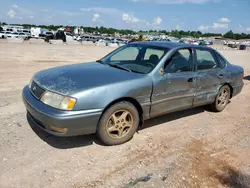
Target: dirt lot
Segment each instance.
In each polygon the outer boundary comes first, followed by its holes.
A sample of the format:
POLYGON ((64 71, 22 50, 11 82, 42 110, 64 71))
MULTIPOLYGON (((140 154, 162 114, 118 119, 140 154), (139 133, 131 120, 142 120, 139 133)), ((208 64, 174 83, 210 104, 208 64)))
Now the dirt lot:
POLYGON ((47 134, 36 128, 31 128, 26 119, 26 113, 21 97, 22 88, 27 84, 34 73, 42 69, 61 65, 95 60, 106 54, 112 48, 79 46, 73 45, 25 44, 9 44, 1 40, 0 45, 0 97, 1 101, 0 106, 0 188, 14 187, 19 188, 40 188, 44 187, 61 188, 122 187, 127 188, 134 187, 157 188, 186 187, 190 188, 197 187, 234 187, 245 188, 250 187, 250 51, 221 51, 233 63, 243 66, 245 70, 245 85, 241 94, 232 99, 227 108, 221 113, 213 113, 202 107, 191 110, 170 114, 147 121, 145 127, 137 133, 130 142, 119 146, 107 147, 101 145, 92 135, 69 138, 58 138, 47 134))

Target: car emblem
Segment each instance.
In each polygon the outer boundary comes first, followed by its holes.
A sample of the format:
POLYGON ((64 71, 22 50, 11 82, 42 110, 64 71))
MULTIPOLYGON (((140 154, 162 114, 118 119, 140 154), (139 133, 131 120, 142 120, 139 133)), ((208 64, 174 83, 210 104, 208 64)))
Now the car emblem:
POLYGON ((31 89, 34 91, 36 91, 36 86, 35 86, 31 89))

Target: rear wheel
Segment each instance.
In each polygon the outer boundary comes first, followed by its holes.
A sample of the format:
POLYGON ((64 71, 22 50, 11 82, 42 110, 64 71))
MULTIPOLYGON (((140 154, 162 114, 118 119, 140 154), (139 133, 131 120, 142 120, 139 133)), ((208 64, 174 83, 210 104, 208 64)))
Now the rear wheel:
POLYGON ((231 94, 229 86, 225 85, 226 86, 222 86, 218 93, 214 102, 211 106, 211 109, 216 112, 220 112, 224 110, 228 103, 230 98, 230 92, 231 94))
POLYGON ((134 106, 134 105, 129 102, 123 101, 125 102, 120 102, 115 104, 105 111, 100 120, 98 126, 97 131, 97 135, 102 142, 107 145, 116 145, 124 143, 128 141, 132 138, 138 127, 139 123, 139 115, 137 110, 134 106))

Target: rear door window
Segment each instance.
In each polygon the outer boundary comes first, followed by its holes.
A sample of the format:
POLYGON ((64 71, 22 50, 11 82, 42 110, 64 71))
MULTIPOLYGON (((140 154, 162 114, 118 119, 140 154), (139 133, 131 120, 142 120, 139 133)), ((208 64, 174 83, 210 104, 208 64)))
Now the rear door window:
POLYGON ((218 65, 212 53, 211 52, 211 51, 204 49, 196 49, 197 61, 197 70, 202 70, 213 69, 218 67, 218 65))

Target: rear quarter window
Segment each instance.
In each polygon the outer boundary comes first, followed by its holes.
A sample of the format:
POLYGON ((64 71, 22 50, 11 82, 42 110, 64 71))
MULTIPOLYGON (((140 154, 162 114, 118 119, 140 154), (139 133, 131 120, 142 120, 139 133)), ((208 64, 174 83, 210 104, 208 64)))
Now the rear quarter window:
POLYGON ((224 58, 216 52, 215 51, 216 57, 217 59, 220 67, 223 68, 226 66, 226 62, 224 58))

